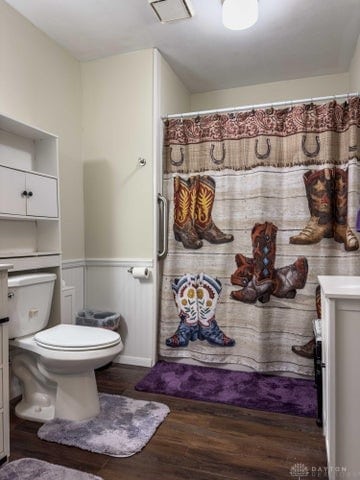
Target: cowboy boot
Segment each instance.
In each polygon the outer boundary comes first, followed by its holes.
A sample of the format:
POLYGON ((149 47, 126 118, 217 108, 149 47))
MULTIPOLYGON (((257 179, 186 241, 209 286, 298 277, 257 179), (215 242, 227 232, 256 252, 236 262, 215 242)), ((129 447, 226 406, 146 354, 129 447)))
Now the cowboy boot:
POLYGON ((198 313, 196 291, 196 277, 186 273, 183 277, 175 279, 171 286, 180 319, 179 325, 175 333, 170 338, 166 339, 166 345, 170 347, 184 347, 188 345, 189 340, 194 341, 198 338, 198 313))
POLYGON ((231 276, 231 283, 234 285, 242 286, 246 287, 252 278, 254 270, 254 259, 246 257, 238 252, 235 257, 236 265, 237 263, 237 268, 231 276))
MULTIPOLYGON (((292 347, 292 351, 298 355, 307 358, 314 358, 315 338, 314 336, 312 339, 305 344, 301 346, 293 345, 292 347)), ((321 290, 319 284, 316 289, 315 298, 316 302, 316 306, 317 318, 321 320, 321 290)))
POLYGON ((246 286, 241 290, 231 292, 231 298, 246 303, 254 303, 258 300, 263 303, 268 302, 274 287, 274 276, 275 268, 274 268, 276 252, 276 239, 277 227, 268 221, 263 224, 255 224, 252 230, 253 258, 253 273, 252 278, 246 286))
POLYGON ((335 216, 334 233, 334 239, 336 242, 343 243, 346 251, 353 251, 359 249, 359 243, 357 238, 353 232, 347 224, 348 196, 348 170, 344 170, 340 168, 335 168, 335 185, 334 192, 335 190, 334 212, 335 216))
POLYGON ((199 321, 199 329, 198 336, 199 340, 207 340, 210 344, 228 347, 235 345, 235 340, 227 337, 219 327, 215 319, 215 312, 219 296, 222 288, 221 283, 217 278, 213 278, 203 273, 198 276, 197 298, 199 321))
POLYGON ((292 351, 298 355, 307 358, 314 358, 314 356, 315 338, 313 337, 312 339, 305 344, 301 346, 292 345, 292 351))
MULTIPOLYGON (((296 295, 296 290, 304 287, 307 279, 308 267, 307 259, 304 257, 299 257, 293 264, 288 266, 277 269, 275 269, 274 280, 274 288, 273 295, 280 298, 294 298, 296 295)), ((237 254, 235 259, 238 267, 235 272, 231 276, 231 282, 233 285, 246 286, 252 278, 254 265, 253 259, 247 258, 241 254, 237 254)))
POLYGON ((204 239, 213 244, 219 244, 231 242, 235 238, 230 234, 226 234, 217 227, 212 219, 212 211, 215 198, 215 186, 216 188, 215 180, 209 176, 200 176, 198 193, 197 197, 195 213, 195 227, 200 239, 204 239))
POLYGON ((316 288, 315 295, 316 310, 317 314, 317 319, 321 319, 322 318, 321 307, 321 288, 319 284, 316 288))
POLYGON ((297 235, 290 238, 290 243, 304 245, 317 243, 323 238, 329 238, 333 237, 333 209, 332 205, 333 191, 333 177, 331 169, 326 168, 318 171, 314 171, 310 170, 305 173, 303 177, 305 186, 309 209, 311 217, 304 229, 297 235))
POLYGON ((201 248, 202 242, 199 238, 194 225, 195 208, 198 186, 198 180, 195 178, 187 180, 178 176, 174 177, 174 178, 174 222, 173 229, 176 242, 177 241, 181 241, 184 247, 190 249, 196 249, 201 248))
POLYGON ((286 266, 275 270, 274 281, 274 287, 272 295, 279 298, 286 298, 290 299, 295 298, 298 289, 304 288, 307 279, 308 269, 308 263, 306 257, 299 257, 292 265, 286 266))

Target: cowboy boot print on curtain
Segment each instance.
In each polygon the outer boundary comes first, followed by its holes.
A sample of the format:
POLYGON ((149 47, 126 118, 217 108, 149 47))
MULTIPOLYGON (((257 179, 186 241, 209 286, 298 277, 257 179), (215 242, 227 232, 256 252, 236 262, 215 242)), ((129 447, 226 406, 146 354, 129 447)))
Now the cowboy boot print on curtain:
MULTIPOLYGON (((272 281, 272 286, 269 292, 273 295, 279 298, 294 298, 298 289, 302 289, 306 283, 308 271, 308 263, 306 257, 299 257, 293 264, 273 270, 272 281)), ((238 268, 231 276, 231 284, 246 287, 253 292, 256 284, 256 277, 254 281, 255 267, 256 264, 254 259, 246 257, 239 253, 234 257, 238 268)), ((248 303, 255 303, 256 299, 264 303, 271 298, 267 295, 257 298, 255 294, 250 297, 253 301, 249 301, 248 290, 231 292, 231 298, 248 303)), ((272 267, 275 263, 275 248, 277 227, 272 224, 267 224, 272 234, 272 238, 274 245, 273 251, 274 257, 272 267)), ((256 224, 253 230, 257 227, 258 231, 261 224, 256 224)), ((264 257, 263 263, 270 259, 264 257)), ((265 224, 262 224, 266 231, 265 224)))
POLYGON ((195 212, 195 227, 200 239, 204 239, 213 244, 219 244, 231 242, 235 238, 230 234, 226 234, 219 229, 215 224, 212 218, 212 211, 215 199, 215 194, 216 184, 214 179, 210 176, 199 176, 199 187, 197 192, 197 196, 195 212))
POLYGON ((197 287, 197 280, 195 276, 187 274, 180 278, 176 278, 171 285, 180 320, 179 326, 174 334, 170 338, 166 339, 166 345, 170 347, 183 347, 187 346, 190 340, 195 341, 198 337, 198 312, 196 291, 197 287))
POLYGON ((351 229, 348 225, 348 170, 344 170, 340 168, 335 168, 334 177, 334 221, 335 219, 334 227, 334 240, 340 243, 344 243, 344 247, 346 251, 353 251, 359 249, 359 243, 357 238, 351 229))
POLYGON ((201 272, 197 279, 197 299, 198 309, 199 329, 198 336, 199 340, 207 340, 208 343, 219 346, 230 347, 235 345, 235 340, 227 336, 219 327, 215 318, 215 313, 222 286, 220 281, 216 278, 211 277, 201 272))
MULTIPOLYGON (((314 357, 315 338, 313 335, 313 338, 305 344, 301 346, 297 345, 293 345, 291 348, 293 352, 300 356, 310 359, 314 357)), ((316 286, 315 297, 316 309, 317 315, 317 319, 321 319, 321 292, 320 285, 316 286)))
POLYGON ((290 243, 305 245, 318 243, 324 238, 329 238, 333 237, 333 173, 331 169, 327 168, 317 171, 307 171, 303 177, 310 214, 310 218, 307 224, 299 234, 290 238, 290 243))
POLYGON ((195 175, 187 180, 177 176, 174 179, 174 224, 173 228, 174 232, 175 240, 182 242, 183 246, 190 249, 196 249, 201 248, 203 244, 201 239, 204 239, 213 244, 218 244, 227 243, 233 241, 233 235, 222 232, 215 224, 212 218, 212 212, 215 199, 215 190, 216 186, 215 181, 212 177, 195 175))
MULTIPOLYGON (((276 239, 277 227, 268 221, 263 224, 255 224, 251 234, 253 249, 253 257, 252 262, 246 257, 242 256, 237 258, 239 262, 243 261, 246 269, 251 272, 251 265, 253 266, 251 279, 242 290, 234 291, 231 292, 231 297, 236 300, 246 303, 254 303, 258 300, 264 303, 268 302, 271 294, 274 288, 274 277, 276 250, 276 239)), ((238 271, 242 268, 238 266, 238 271)))
POLYGON ((173 228, 175 240, 181 242, 185 248, 192 249, 196 249, 201 248, 202 243, 195 228, 195 209, 198 186, 199 186, 198 177, 194 177, 187 180, 180 177, 179 175, 174 178, 174 223, 173 228))
POLYGON ((302 256, 297 259, 293 264, 275 270, 274 281, 274 287, 272 295, 279 298, 286 298, 290 299, 295 298, 298 289, 304 288, 307 279, 308 271, 308 263, 306 258, 302 256))

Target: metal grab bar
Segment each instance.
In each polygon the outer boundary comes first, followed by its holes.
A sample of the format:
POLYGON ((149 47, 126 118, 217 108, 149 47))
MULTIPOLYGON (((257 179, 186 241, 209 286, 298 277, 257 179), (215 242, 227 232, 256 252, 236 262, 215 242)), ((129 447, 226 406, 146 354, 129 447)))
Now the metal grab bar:
POLYGON ((159 205, 162 204, 162 250, 158 252, 158 259, 160 260, 166 257, 166 256, 168 252, 168 202, 167 200, 162 194, 158 193, 158 201, 159 205))

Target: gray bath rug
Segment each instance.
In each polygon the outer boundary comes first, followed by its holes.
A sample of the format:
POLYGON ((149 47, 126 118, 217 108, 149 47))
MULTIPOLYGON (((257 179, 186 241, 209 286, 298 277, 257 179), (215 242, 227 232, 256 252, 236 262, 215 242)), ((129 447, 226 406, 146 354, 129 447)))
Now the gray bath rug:
POLYGON ((22 458, 22 459, 14 461, 4 465, 0 469, 0 480, 104 480, 100 477, 96 476, 72 469, 31 458, 22 458))
POLYGON ((38 430, 38 438, 45 440, 79 448, 97 453, 105 454, 117 457, 128 457, 140 451, 146 445, 169 412, 169 408, 165 405, 157 402, 149 401, 135 400, 127 397, 107 394, 99 394, 101 413, 93 419, 77 422, 67 420, 55 419, 44 425, 38 430))

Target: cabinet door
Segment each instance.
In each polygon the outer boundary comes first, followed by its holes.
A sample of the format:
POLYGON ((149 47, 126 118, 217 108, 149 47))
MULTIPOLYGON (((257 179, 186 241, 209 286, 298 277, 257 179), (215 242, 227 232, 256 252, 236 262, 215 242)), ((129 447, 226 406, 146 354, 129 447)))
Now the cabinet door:
POLYGON ((26 190, 28 191, 27 206, 27 216, 52 217, 57 217, 58 215, 57 181, 56 179, 34 174, 26 174, 26 190))
POLYGON ((25 175, 23 172, 4 167, 0 167, 0 213, 18 215, 26 215, 26 197, 22 194, 25 190, 25 175))

